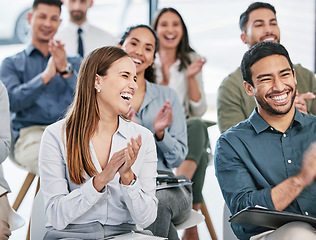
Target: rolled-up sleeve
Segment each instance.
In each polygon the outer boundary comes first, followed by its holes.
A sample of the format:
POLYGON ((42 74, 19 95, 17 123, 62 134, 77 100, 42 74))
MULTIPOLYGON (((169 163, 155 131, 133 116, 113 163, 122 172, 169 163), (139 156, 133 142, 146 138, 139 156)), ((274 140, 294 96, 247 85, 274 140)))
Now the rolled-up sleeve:
POLYGON ((207 109, 207 105, 204 88, 203 80, 202 76, 202 72, 198 72, 200 73, 196 74, 195 78, 197 82, 198 86, 201 96, 200 100, 197 102, 195 102, 189 99, 189 116, 192 117, 202 117, 204 113, 205 113, 207 109))

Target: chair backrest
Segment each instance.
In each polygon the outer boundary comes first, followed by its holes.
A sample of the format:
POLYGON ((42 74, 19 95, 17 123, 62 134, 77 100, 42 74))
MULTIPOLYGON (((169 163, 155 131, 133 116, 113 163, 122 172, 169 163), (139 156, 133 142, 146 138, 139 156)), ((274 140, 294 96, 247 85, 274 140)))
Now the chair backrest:
POLYGON ((204 221, 205 218, 203 214, 192 209, 190 214, 189 218, 180 224, 179 224, 175 226, 176 230, 181 230, 189 228, 195 226, 204 221))
POLYGON ((40 189, 34 199, 33 204, 31 215, 30 235, 30 239, 33 240, 42 240, 46 232, 46 230, 45 223, 46 225, 46 220, 44 212, 44 201, 42 193, 40 189))
POLYGON ((228 221, 231 215, 230 211, 228 207, 225 202, 224 206, 223 215, 223 240, 238 240, 233 231, 230 225, 229 221, 228 221))
POLYGON ((208 131, 210 142, 212 154, 213 156, 215 152, 216 143, 221 134, 219 128, 217 124, 213 125, 209 127, 208 126, 208 131))

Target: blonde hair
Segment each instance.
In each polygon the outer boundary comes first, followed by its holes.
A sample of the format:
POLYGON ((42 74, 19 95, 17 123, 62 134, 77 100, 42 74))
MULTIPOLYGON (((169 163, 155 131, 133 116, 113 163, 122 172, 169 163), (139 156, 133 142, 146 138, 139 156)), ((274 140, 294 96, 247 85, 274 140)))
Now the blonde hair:
POLYGON ((97 171, 92 161, 90 151, 89 142, 95 131, 100 118, 100 114, 96 97, 95 81, 96 75, 105 76, 108 70, 115 61, 128 56, 126 52, 119 48, 115 47, 103 47, 95 50, 86 57, 82 63, 79 71, 75 95, 74 100, 70 107, 66 116, 66 132, 67 154, 67 162, 70 180, 76 184, 81 184, 86 181, 85 176, 86 174, 92 177, 96 175, 97 171))

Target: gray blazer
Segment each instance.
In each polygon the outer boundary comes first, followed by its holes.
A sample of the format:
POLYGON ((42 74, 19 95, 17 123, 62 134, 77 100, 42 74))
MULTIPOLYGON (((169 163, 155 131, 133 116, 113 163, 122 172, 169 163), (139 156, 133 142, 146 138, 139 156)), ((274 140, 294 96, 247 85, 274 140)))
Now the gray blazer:
POLYGON ((5 188, 9 190, 11 190, 10 189, 7 183, 4 178, 1 163, 8 157, 10 149, 11 138, 10 125, 9 101, 7 91, 5 87, 1 81, 0 82, 0 116, 1 114, 0 121, 0 185, 5 188))

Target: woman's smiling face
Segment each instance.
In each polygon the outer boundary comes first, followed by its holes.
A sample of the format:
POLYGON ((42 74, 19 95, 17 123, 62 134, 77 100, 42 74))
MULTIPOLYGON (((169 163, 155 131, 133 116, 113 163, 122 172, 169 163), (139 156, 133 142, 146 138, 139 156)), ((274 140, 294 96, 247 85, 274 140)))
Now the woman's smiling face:
POLYGON ((162 48, 177 48, 183 36, 183 28, 182 23, 180 18, 177 14, 170 11, 166 11, 168 12, 163 13, 159 18, 156 29, 157 35, 159 39, 159 43, 162 48))
POLYGON ((129 101, 133 96, 138 87, 136 83, 136 70, 135 65, 132 60, 128 57, 123 57, 113 63, 111 67, 108 70, 106 75, 102 76, 96 75, 95 88, 101 90, 97 94, 97 99, 100 110, 104 109, 108 112, 110 112, 116 115, 124 114, 128 112, 130 107, 130 103, 129 101))
POLYGON ((152 32, 148 29, 144 27, 140 27, 132 30, 126 38, 121 48, 126 51, 130 56, 136 66, 137 75, 145 72, 145 71, 153 62, 155 58, 154 53, 155 55, 155 50, 156 42, 155 38, 152 32))

